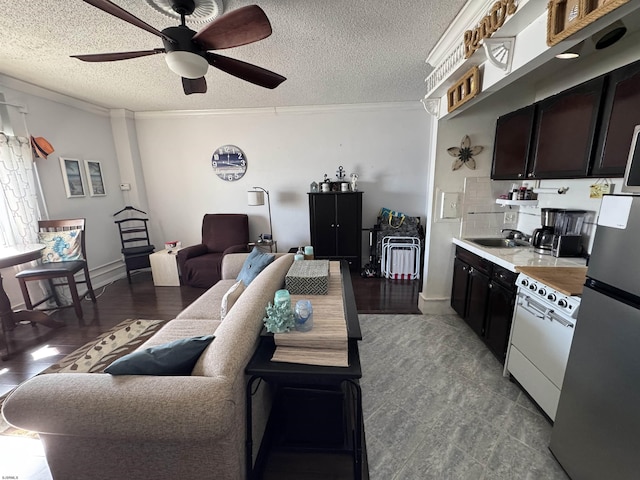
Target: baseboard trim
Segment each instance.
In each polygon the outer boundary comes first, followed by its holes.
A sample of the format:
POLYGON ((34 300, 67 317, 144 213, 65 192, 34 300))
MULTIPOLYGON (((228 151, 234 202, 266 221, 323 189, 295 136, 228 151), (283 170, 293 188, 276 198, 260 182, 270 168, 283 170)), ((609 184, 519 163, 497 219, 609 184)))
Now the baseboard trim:
POLYGON ((453 314, 457 313, 450 307, 450 298, 426 298, 421 291, 418 300, 418 307, 420 311, 424 314, 453 314))

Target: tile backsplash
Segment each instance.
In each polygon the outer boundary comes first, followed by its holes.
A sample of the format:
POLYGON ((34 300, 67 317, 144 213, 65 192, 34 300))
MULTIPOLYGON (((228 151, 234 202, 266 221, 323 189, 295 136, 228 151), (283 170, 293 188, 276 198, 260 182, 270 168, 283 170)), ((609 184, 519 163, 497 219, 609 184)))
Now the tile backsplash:
POLYGON ((495 200, 501 195, 506 193, 513 182, 508 181, 493 181, 488 177, 465 177, 462 205, 462 216, 460 236, 464 238, 491 236, 499 236, 502 228, 517 228, 517 209, 510 210, 496 204, 495 200))
MULTIPOLYGON (((541 188, 546 190, 538 194, 538 207, 504 207, 495 203, 496 198, 508 192, 514 182, 509 181, 493 181, 486 177, 465 178, 462 206, 462 218, 460 230, 460 236, 464 238, 487 236, 499 236, 502 228, 514 228, 530 234, 541 225, 540 214, 542 208, 578 209, 590 212, 583 228, 584 244, 590 253, 601 199, 590 197, 590 186, 596 182, 596 178, 568 180, 543 180, 531 185, 535 188, 541 188), (557 194, 557 188, 569 187, 565 194, 557 194)), ((614 189, 612 193, 620 193, 621 179, 613 179, 614 189)))

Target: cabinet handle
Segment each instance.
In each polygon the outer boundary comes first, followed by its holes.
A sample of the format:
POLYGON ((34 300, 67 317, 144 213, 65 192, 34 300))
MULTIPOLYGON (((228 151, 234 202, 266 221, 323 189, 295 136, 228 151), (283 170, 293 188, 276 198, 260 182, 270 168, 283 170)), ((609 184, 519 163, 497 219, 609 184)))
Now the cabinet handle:
POLYGON ((463 266, 462 269, 462 271, 467 271, 467 267, 465 266, 463 266))
POLYGON ((474 268, 473 267, 469 267, 469 273, 473 273, 474 272, 474 268))
POLYGON ((339 228, 340 226, 340 224, 337 224, 336 227, 339 228))
POLYGON ((331 224, 331 227, 334 228, 335 226, 335 224, 331 224))
POLYGON ((530 178, 534 177, 534 173, 529 173, 528 176, 530 178))
POLYGON ((518 178, 522 178, 523 176, 522 172, 521 174, 520 172, 518 175, 518 178))
POLYGON ((489 289, 492 289, 493 287, 493 283, 489 283, 488 286, 489 289))

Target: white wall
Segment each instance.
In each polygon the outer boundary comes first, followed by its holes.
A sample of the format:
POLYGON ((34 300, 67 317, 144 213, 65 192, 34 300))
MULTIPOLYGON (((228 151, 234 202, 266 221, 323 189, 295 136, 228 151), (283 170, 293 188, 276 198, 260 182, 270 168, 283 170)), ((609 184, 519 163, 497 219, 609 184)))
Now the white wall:
MULTIPOLYGON (((278 241, 279 252, 310 243, 307 191, 311 182, 321 182, 325 173, 333 179, 339 166, 343 166, 348 176, 355 171, 359 176, 359 190, 363 192, 363 229, 372 226, 382 206, 425 218, 426 210, 428 133, 431 127, 431 118, 417 102, 410 104, 380 104, 374 105, 245 110, 190 113, 136 113, 136 127, 152 223, 152 233, 157 245, 169 240, 181 240, 184 246, 200 242, 202 216, 206 213, 248 213, 251 238, 268 231, 267 207, 248 207, 246 191, 256 185, 270 191, 274 239, 278 241), (245 152, 248 163, 247 173, 238 181, 228 182, 216 177, 211 166, 211 157, 216 148, 226 144, 236 145, 245 152)), ((363 250, 363 262, 367 261, 367 251, 363 250)), ((363 242, 368 242, 368 236, 363 233, 363 242)))
MULTIPOLYGON (((92 280, 96 286, 122 274, 119 236, 111 215, 123 206, 122 194, 119 189, 119 173, 108 111, 27 84, 23 84, 6 77, 0 76, 0 89, 5 95, 7 102, 24 105, 27 111, 26 126, 17 109, 9 108, 15 135, 25 135, 27 128, 32 135, 45 137, 56 149, 46 160, 38 159, 37 165, 50 219, 85 217, 87 221, 87 250, 89 267, 92 273, 92 280), (89 196, 86 174, 82 171, 86 197, 67 199, 59 161, 60 156, 82 160, 97 160, 101 162, 107 195, 102 197, 89 196)), ((16 271, 9 268, 3 275, 5 287, 14 306, 22 304, 22 298, 17 283, 13 277, 16 271)))

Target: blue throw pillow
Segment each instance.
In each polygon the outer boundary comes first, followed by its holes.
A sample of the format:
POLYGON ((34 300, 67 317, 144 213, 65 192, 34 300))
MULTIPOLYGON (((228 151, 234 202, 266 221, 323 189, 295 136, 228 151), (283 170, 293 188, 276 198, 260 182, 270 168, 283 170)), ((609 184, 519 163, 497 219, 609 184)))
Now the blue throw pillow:
POLYGON ((114 375, 152 375, 169 376, 190 375, 198 359, 204 350, 214 340, 214 335, 207 335, 176 340, 171 342, 131 353, 118 359, 106 368, 105 372, 114 375))
POLYGON ((257 247, 254 247, 252 251, 246 259, 240 272, 236 280, 242 281, 246 287, 256 278, 261 271, 274 261, 276 255, 261 252, 257 247))

